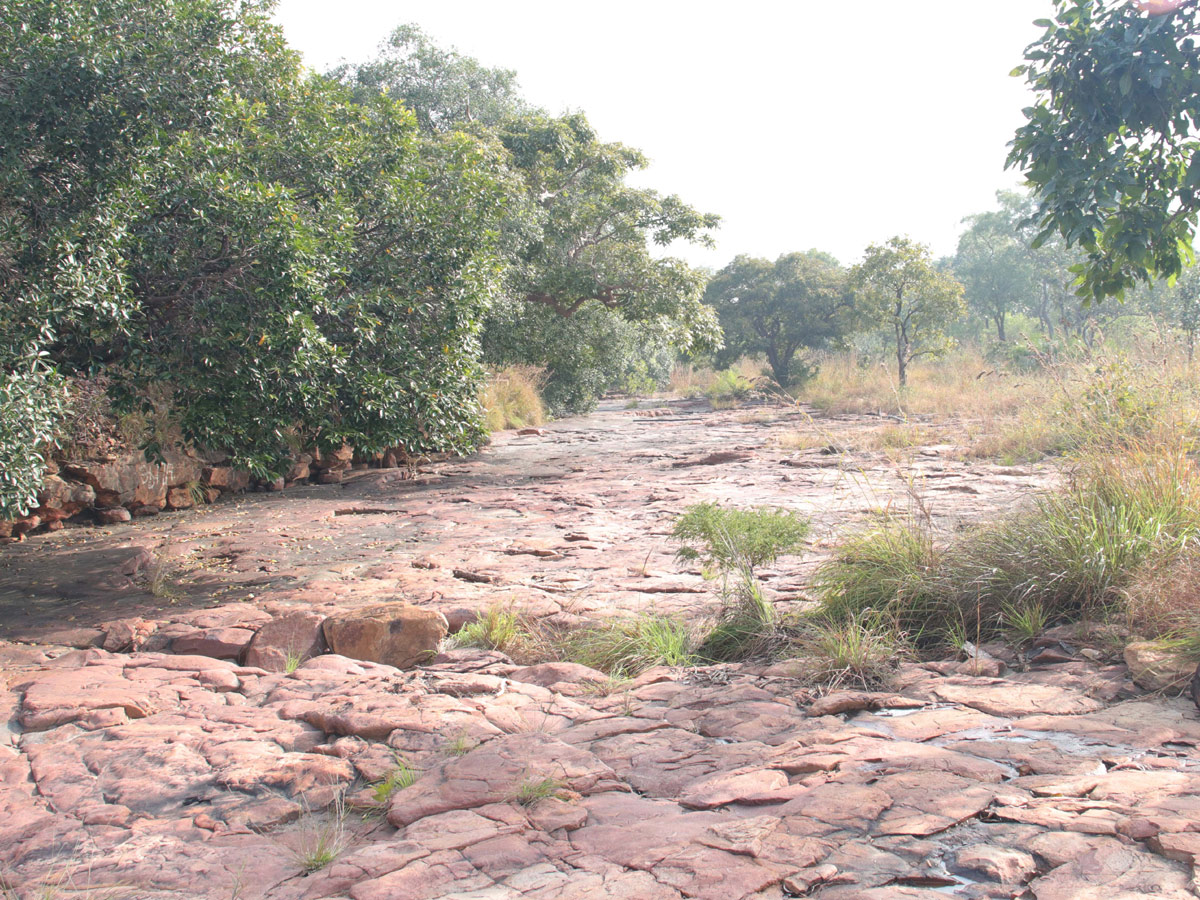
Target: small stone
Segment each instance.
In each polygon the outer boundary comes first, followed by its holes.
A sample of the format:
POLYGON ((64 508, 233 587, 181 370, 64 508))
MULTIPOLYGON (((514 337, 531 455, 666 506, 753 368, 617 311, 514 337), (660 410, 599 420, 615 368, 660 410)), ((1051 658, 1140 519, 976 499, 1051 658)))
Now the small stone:
POLYGON ((167 508, 174 510, 188 509, 193 507, 195 503, 192 493, 187 487, 177 487, 167 490, 166 503, 167 508))
POLYGON ((132 520, 132 516, 129 510, 122 507, 107 509, 99 509, 95 510, 95 516, 99 525, 110 525, 126 523, 132 520))
POLYGON ((316 613, 297 611, 277 617, 260 628, 251 641, 245 653, 245 665, 258 667, 271 672, 284 672, 309 659, 325 652, 327 647, 322 628, 325 617, 316 613))
POLYGON ((254 632, 246 628, 228 627, 204 630, 176 638, 171 645, 172 652, 177 654, 206 656, 218 659, 239 659, 254 636, 254 632))

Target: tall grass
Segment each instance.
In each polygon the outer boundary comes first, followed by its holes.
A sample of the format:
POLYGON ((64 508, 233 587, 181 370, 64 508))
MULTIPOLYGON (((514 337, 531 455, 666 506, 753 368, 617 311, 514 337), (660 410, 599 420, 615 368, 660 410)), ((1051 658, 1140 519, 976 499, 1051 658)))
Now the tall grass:
POLYGON ((906 635, 916 644, 941 641, 939 623, 949 609, 939 567, 940 558, 928 520, 920 517, 891 516, 848 538, 837 550, 833 559, 821 566, 814 575, 813 587, 822 600, 822 615, 834 622, 853 621, 869 614, 876 622, 885 622, 898 633, 906 635))
POLYGON ((480 396, 480 401, 489 431, 536 426, 543 424, 546 418, 545 408, 541 397, 541 391, 545 384, 547 374, 543 368, 527 365, 513 365, 494 373, 486 382, 480 396))
POLYGON ((836 413, 949 416, 967 414, 973 417, 1014 415, 1033 396, 1042 391, 1035 377, 1008 373, 989 362, 976 350, 964 349, 936 361, 915 364, 909 369, 908 383, 904 388, 899 385, 893 362, 887 359, 866 364, 853 352, 830 354, 820 361, 819 371, 796 391, 797 399, 825 412, 836 413))
POLYGON ((928 526, 920 521, 890 521, 851 537, 814 577, 824 614, 837 622, 868 614, 906 634, 920 647, 937 648, 954 644, 954 636, 970 625, 985 638, 1032 630, 1044 625, 1090 618, 1128 617, 1128 589, 1152 561, 1159 571, 1192 553, 1200 532, 1200 472, 1186 442, 1126 448, 1120 454, 1091 451, 1077 462, 1068 484, 1025 509, 956 536, 937 549, 928 526))

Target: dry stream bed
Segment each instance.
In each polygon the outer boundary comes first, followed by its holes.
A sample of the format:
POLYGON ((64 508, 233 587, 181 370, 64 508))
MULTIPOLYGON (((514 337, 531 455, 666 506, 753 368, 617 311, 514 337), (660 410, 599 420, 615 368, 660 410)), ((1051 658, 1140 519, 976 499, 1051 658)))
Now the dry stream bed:
POLYGON ((882 422, 858 417, 812 419, 802 411, 768 406, 712 413, 704 404, 675 403, 631 411, 611 403, 589 418, 560 421, 533 435, 502 434, 483 454, 410 472, 366 472, 346 483, 252 496, 111 529, 70 529, 0 549, 0 882, 16 897, 445 899, 449 898, 842 898, 1032 897, 1047 900, 1195 897, 1200 835, 1200 723, 1190 703, 1142 695, 1122 667, 1078 658, 991 678, 957 665, 904 665, 889 692, 816 694, 791 677, 788 665, 658 669, 617 687, 570 663, 519 667, 499 655, 459 649, 409 671, 325 654, 278 673, 234 660, 265 626, 403 598, 461 621, 499 602, 568 626, 606 615, 645 610, 699 614, 712 603, 711 584, 675 561, 668 536, 675 517, 692 503, 773 504, 801 510, 814 521, 810 552, 763 573, 768 594, 781 604, 801 601, 808 572, 846 530, 885 510, 919 504, 947 531, 1006 510, 1056 479, 1052 468, 1011 468, 957 459, 954 427, 941 428, 947 442, 896 454, 872 449, 882 422), (370 786, 391 777, 391 796, 370 786))

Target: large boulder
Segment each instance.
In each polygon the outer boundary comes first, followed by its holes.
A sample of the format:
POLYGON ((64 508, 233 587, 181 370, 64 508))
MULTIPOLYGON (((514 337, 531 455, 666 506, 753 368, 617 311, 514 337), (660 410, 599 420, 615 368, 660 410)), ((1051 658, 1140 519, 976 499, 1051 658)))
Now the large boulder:
POLYGON ((1135 642, 1126 646, 1123 655, 1132 680, 1140 687, 1148 691, 1163 691, 1178 694, 1187 688, 1195 670, 1195 663, 1155 642, 1135 642))
POLYGON ((298 611, 281 615, 262 626, 251 641, 245 655, 245 664, 274 672, 290 671, 308 659, 326 652, 327 647, 322 628, 324 615, 303 611, 298 611))
POLYGON ((377 662, 401 668, 408 668, 431 660, 437 653, 439 644, 448 634, 448 622, 440 612, 415 606, 405 602, 394 602, 364 608, 326 619, 323 625, 324 636, 334 654, 356 659, 377 662))

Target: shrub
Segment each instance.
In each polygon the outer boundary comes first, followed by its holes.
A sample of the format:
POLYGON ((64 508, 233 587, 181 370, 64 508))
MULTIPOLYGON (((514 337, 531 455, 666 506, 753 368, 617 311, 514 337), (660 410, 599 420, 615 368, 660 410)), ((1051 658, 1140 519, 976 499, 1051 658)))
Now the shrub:
POLYGON ((729 405, 747 399, 755 389, 755 383, 743 374, 733 369, 727 369, 716 373, 714 380, 704 393, 713 403, 714 407, 720 408, 721 404, 729 405))
POLYGON ((821 566, 814 575, 814 587, 822 600, 821 612, 832 622, 858 621, 869 612, 877 621, 886 622, 918 644, 938 643, 941 639, 941 628, 948 623, 949 603, 939 579, 939 555, 935 549, 932 532, 926 520, 889 517, 880 523, 852 536, 838 548, 833 558, 821 566))
POLYGON ((763 594, 752 572, 745 571, 732 587, 726 585, 722 592, 722 607, 715 624, 705 636, 696 652, 698 658, 715 662, 736 661, 770 655, 788 641, 779 628, 778 617, 773 606, 763 594))
POLYGON ((514 659, 536 661, 542 657, 542 640, 521 616, 501 605, 497 604, 488 608, 482 616, 467 624, 459 631, 450 637, 449 642, 453 647, 468 647, 505 653, 514 659))
POLYGON ((540 393, 546 377, 545 371, 536 366, 524 365, 511 365, 489 376, 481 395, 481 403, 489 431, 539 426, 545 422, 545 410, 540 393))
POLYGON ((1171 628, 1169 622, 1193 622, 1194 596, 1174 602, 1172 612, 1154 611, 1145 599, 1147 587, 1163 580, 1165 573, 1189 571, 1200 530, 1200 471, 1183 444, 1125 451, 1122 455, 1094 454, 1081 460, 1067 487, 1038 499, 1031 507, 961 534, 939 552, 926 523, 893 519, 848 540, 813 579, 826 617, 843 622, 868 612, 927 649, 947 646, 971 624, 983 639, 1007 634, 1026 641, 1047 625, 1089 617, 1130 616, 1129 597, 1141 597, 1140 620, 1157 620, 1159 630, 1171 628))
POLYGON ((379 803, 385 803, 397 792, 411 786, 416 782, 418 774, 404 759, 397 755, 395 759, 395 765, 379 782, 373 785, 373 796, 379 803))
POLYGON ((676 555, 683 560, 699 560, 705 568, 725 574, 772 563, 780 556, 794 552, 801 547, 809 531, 809 520, 795 512, 779 508, 762 507, 743 510, 722 507, 714 503, 701 503, 688 508, 675 524, 672 535, 681 545, 676 555))
POLYGON ((894 629, 881 622, 868 611, 834 619, 819 616, 805 621, 795 647, 802 660, 804 674, 808 680, 833 688, 852 687, 872 690, 885 684, 906 648, 894 629))
POLYGON ((56 373, 38 365, 22 365, 18 371, 0 372, 0 521, 24 515, 36 504, 36 497, 44 477, 47 453, 57 438, 66 406, 65 388, 56 373))

